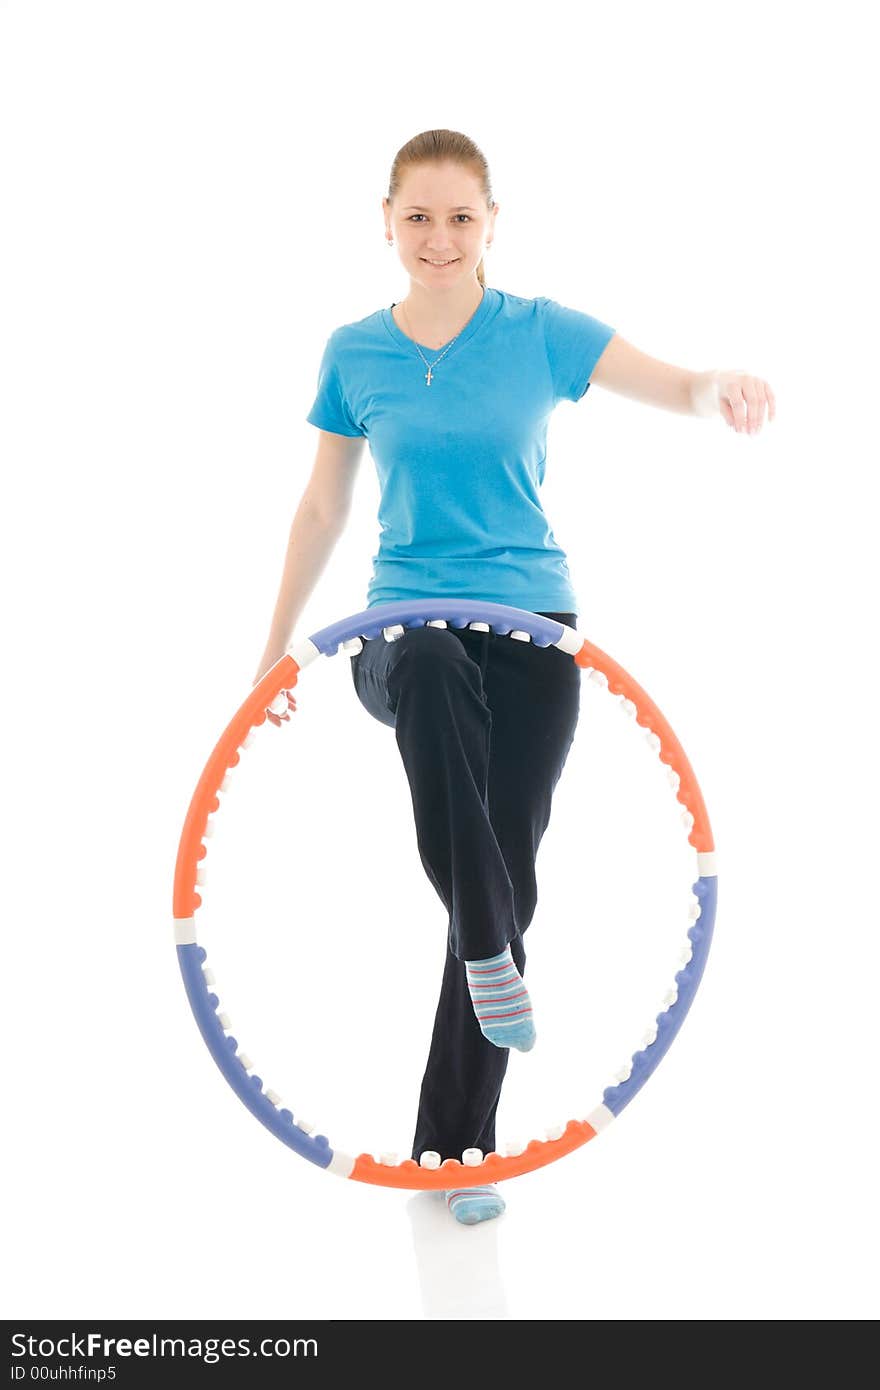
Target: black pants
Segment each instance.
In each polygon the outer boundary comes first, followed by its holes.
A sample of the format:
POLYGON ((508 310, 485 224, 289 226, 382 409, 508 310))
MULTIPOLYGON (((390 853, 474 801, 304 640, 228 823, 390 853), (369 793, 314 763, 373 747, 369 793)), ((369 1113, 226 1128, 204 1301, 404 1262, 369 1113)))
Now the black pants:
MULTIPOLYGON (((550 816, 552 794, 572 743, 579 715, 581 672, 569 654, 491 632, 425 626, 407 629, 397 640, 369 639, 350 663, 357 697, 371 715, 394 730, 411 791, 421 862, 449 914, 446 960, 412 1149, 415 1160, 427 1148, 457 1159, 466 1147, 494 1150, 496 1111, 510 1052, 489 1042, 479 1028, 467 988, 464 962, 494 956, 508 945, 522 975, 525 965, 523 937, 537 906, 535 858, 550 816)), ((543 616, 576 626, 576 613, 544 612, 543 616)))

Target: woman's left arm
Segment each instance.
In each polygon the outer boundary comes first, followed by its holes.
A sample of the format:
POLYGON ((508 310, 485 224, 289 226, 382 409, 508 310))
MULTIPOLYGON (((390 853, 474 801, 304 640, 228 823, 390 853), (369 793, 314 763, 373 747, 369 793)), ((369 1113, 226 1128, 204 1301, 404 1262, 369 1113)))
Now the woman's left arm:
POLYGON ((756 434, 763 424, 765 411, 769 422, 775 418, 775 398, 769 384, 760 378, 738 369, 714 369, 698 372, 678 367, 647 355, 615 333, 602 353, 589 381, 643 403, 687 414, 708 417, 719 415, 738 432, 756 434))

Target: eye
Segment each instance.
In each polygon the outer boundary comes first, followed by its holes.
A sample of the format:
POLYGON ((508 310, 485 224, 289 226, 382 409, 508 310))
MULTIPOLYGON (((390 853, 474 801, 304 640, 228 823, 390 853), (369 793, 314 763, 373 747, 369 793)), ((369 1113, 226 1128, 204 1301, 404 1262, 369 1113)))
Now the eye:
MULTIPOLYGON (((463 213, 455 216, 463 218, 469 222, 472 220, 468 214, 463 213)), ((419 217, 423 217, 425 214, 412 214, 407 220, 411 221, 419 217)))

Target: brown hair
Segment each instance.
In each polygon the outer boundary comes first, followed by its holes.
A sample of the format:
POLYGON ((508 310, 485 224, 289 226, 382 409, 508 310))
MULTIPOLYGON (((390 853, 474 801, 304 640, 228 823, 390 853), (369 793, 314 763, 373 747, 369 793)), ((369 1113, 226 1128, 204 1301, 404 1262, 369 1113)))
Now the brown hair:
MULTIPOLYGON (((461 164, 474 173, 481 182, 483 195, 490 210, 494 204, 487 161, 481 150, 470 138, 460 132, 447 129, 434 129, 421 132, 399 149, 393 160, 389 182, 387 197, 390 203, 396 197, 405 172, 412 167, 424 164, 450 162, 461 164)), ((485 287, 484 265, 482 257, 476 271, 478 282, 485 287)))

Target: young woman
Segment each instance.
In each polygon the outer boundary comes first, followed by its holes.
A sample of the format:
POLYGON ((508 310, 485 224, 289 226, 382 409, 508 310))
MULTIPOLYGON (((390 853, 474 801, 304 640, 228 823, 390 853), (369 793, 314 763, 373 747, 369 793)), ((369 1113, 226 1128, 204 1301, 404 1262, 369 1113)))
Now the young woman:
MULTIPOLYGON (((684 413, 721 416, 738 431, 756 432, 775 405, 767 383, 740 372, 693 372, 647 357, 601 320, 543 297, 527 298, 486 286, 483 259, 495 236, 497 213, 484 156, 466 135, 443 129, 420 133, 396 154, 383 207, 388 246, 396 242, 410 284, 406 299, 334 330, 325 346, 309 421, 321 431, 313 472, 294 518, 278 603, 255 683, 285 653, 297 621, 346 523, 365 437, 379 474, 381 535, 365 606, 411 599, 466 597, 515 606, 577 626, 577 602, 564 555, 540 504, 548 418, 560 399, 578 401, 594 381, 635 399, 684 413)), ((410 628, 395 640, 369 639, 350 663, 357 697, 371 716, 394 729, 411 791, 420 858, 449 915, 446 963, 411 1151, 416 1160, 427 1150, 458 1159, 465 1149, 494 1150, 496 1109, 511 1049, 529 1051, 536 1038, 531 999, 524 983, 524 936, 536 907, 535 857, 550 816, 551 798, 573 740, 579 712, 580 672, 569 656, 472 625, 467 628, 410 628)), ((506 1205, 494 1185, 445 1193, 454 1218, 469 1224, 497 1215, 506 1205)))

